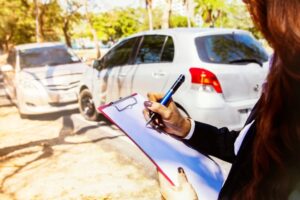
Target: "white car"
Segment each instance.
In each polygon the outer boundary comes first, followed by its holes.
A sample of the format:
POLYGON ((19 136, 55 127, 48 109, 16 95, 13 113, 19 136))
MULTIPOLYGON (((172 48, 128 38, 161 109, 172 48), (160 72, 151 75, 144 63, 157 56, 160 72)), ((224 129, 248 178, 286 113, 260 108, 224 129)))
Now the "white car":
POLYGON ((16 46, 11 52, 10 50, 7 60, 7 65, 2 66, 1 69, 4 76, 4 84, 6 92, 11 99, 15 102, 18 107, 21 117, 29 115, 55 112, 65 110, 69 110, 78 108, 77 99, 78 101, 78 93, 77 93, 80 81, 84 72, 87 70, 88 66, 84 63, 62 43, 33 43, 16 46))
POLYGON ((139 93, 145 96, 149 92, 158 92, 165 93, 181 73, 186 75, 186 80, 173 97, 174 100, 182 112, 196 120, 220 127, 226 126, 232 129, 241 129, 249 113, 261 94, 261 86, 265 79, 268 72, 268 55, 261 45, 249 32, 233 29, 223 29, 209 28, 205 29, 193 28, 178 28, 174 29, 159 30, 143 32, 124 39, 112 47, 102 59, 94 62, 94 66, 86 72, 80 87, 79 107, 81 112, 86 119, 95 120, 99 114, 95 108, 101 105, 134 93, 139 93))

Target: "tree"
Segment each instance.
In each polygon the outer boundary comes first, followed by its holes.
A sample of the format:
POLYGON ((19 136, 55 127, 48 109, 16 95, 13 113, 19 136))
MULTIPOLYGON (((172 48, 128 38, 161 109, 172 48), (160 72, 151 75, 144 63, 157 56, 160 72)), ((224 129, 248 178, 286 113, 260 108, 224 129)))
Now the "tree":
POLYGON ((169 28, 170 26, 170 22, 172 11, 172 0, 165 0, 165 2, 166 6, 164 6, 163 13, 162 24, 162 28, 169 28))
POLYGON ((36 31, 36 41, 38 42, 42 42, 44 41, 43 26, 42 28, 43 22, 43 14, 45 13, 41 11, 44 11, 40 9, 40 2, 39 4, 38 0, 34 0, 35 14, 36 31))
POLYGON ((0 46, 4 51, 8 51, 14 44, 30 42, 34 42, 35 32, 35 27, 34 20, 31 14, 33 10, 31 5, 27 1, 23 0, 8 1, 4 0, 0 0, 0 5, 1 9, 0 16, 0 46))
POLYGON ((148 14, 149 26, 149 30, 153 30, 153 26, 152 11, 152 0, 145 0, 147 12, 148 14))
MULTIPOLYGON (((179 27, 188 27, 188 22, 187 17, 180 15, 174 15, 174 13, 171 17, 170 23, 170 27, 172 28, 179 27)), ((191 23, 191 27, 195 25, 194 24, 193 22, 189 22, 191 23)))
POLYGON ((133 34, 143 29, 144 25, 143 23, 142 25, 141 19, 144 13, 143 13, 141 9, 125 8, 127 9, 116 9, 108 12, 102 13, 94 17, 92 21, 93 21, 93 25, 95 28, 98 34, 99 38, 100 38, 104 41, 110 41, 114 42, 119 39, 119 38, 128 36, 133 34))
POLYGON ((192 21, 194 21, 194 13, 195 7, 194 0, 183 0, 183 3, 185 8, 187 19, 187 26, 190 27, 192 26, 192 21))
MULTIPOLYGON (((55 30, 55 26, 52 25, 55 24, 59 24, 60 22, 60 18, 61 8, 57 0, 34 0, 33 2, 34 12, 36 27, 36 41, 39 42, 57 40, 60 38, 56 36, 57 30, 55 30)), ((25 0, 21 0, 22 2, 27 1, 25 0)), ((30 5, 30 3, 27 4, 30 5)))
POLYGON ((96 57, 97 59, 101 57, 101 53, 100 51, 99 44, 98 40, 97 33, 93 25, 92 19, 93 17, 93 13, 89 11, 89 9, 88 5, 94 5, 90 2, 87 1, 89 0, 85 0, 84 2, 85 10, 85 18, 89 26, 92 33, 95 45, 96 51, 96 57))
POLYGON ((71 37, 72 37, 71 30, 73 24, 78 23, 79 23, 81 16, 81 15, 79 12, 79 10, 83 5, 80 1, 76 0, 65 0, 65 5, 63 5, 64 9, 65 10, 61 13, 62 23, 62 29, 67 46, 71 47, 72 40, 71 37))
POLYGON ((223 17, 225 17, 225 11, 228 7, 228 2, 227 2, 223 0, 195 0, 196 5, 195 10, 196 8, 196 12, 200 13, 206 25, 207 25, 210 27, 215 27, 217 20, 223 17))

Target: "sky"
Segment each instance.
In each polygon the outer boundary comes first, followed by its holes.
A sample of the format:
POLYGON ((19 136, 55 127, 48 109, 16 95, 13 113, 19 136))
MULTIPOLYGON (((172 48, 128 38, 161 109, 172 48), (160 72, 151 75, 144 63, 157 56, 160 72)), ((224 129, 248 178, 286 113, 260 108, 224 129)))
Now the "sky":
MULTIPOLYGON (((141 7, 145 7, 145 0, 88 0, 90 8, 89 10, 91 10, 95 12, 103 12, 117 8, 134 7, 132 8, 141 7)), ((153 6, 154 6, 160 2, 165 1, 163 0, 153 0, 153 6)), ((65 0, 60 0, 62 6, 64 6, 65 2, 65 0)), ((182 2, 182 0, 173 0, 173 4, 176 2, 182 2)), ((229 3, 233 0, 224 0, 227 1, 229 3)), ((238 2, 242 2, 242 0, 238 0, 238 2)), ((47 0, 39 0, 42 1, 49 1, 47 0)))
MULTIPOLYGON (((100 6, 101 8, 101 10, 105 11, 110 10, 114 8, 123 7, 144 7, 145 5, 145 0, 94 0, 96 4, 100 6)), ((164 1, 162 0, 153 0, 154 5, 156 2, 157 1, 164 1)), ((226 0, 228 3, 232 1, 233 0, 226 0)), ((242 0, 238 0, 238 2, 242 3, 242 0)), ((172 0, 175 1, 183 1, 181 0, 172 0)))
POLYGON ((96 4, 100 6, 100 10, 107 11, 105 10, 110 10, 114 8, 123 7, 133 7, 144 6, 144 0, 96 0, 94 1, 98 3, 96 4))

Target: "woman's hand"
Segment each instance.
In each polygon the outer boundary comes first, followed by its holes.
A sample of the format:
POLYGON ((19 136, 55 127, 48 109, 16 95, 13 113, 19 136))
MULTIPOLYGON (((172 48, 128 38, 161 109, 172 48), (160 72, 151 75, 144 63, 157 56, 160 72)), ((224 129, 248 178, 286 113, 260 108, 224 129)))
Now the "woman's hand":
POLYGON ((179 184, 177 187, 170 184, 168 180, 166 180, 164 176, 160 173, 158 173, 159 180, 161 193, 164 199, 167 200, 198 200, 197 194, 192 186, 188 181, 183 169, 182 168, 178 168, 178 172, 179 172, 178 176, 178 180, 179 184))
POLYGON ((187 135, 190 130, 191 126, 190 120, 189 119, 182 116, 174 102, 173 103, 172 99, 166 107, 157 102, 162 99, 164 95, 159 93, 148 93, 148 95, 149 101, 145 101, 144 104, 146 108, 144 111, 144 115, 147 120, 149 119, 149 110, 154 112, 160 115, 161 116, 161 120, 160 122, 156 122, 156 124, 160 124, 159 128, 163 130, 164 132, 178 136, 183 138, 187 135))

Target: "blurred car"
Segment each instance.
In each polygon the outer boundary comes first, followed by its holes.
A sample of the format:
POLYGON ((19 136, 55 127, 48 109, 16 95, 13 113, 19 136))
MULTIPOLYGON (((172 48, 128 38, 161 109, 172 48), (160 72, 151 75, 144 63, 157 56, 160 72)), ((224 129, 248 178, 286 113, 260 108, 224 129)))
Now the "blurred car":
POLYGON ((9 52, 7 60, 7 65, 2 66, 1 69, 4 75, 4 84, 6 92, 11 99, 15 102, 18 107, 21 117, 25 117, 27 115, 48 113, 78 108, 77 100, 78 96, 77 92, 81 78, 88 66, 84 63, 62 43, 33 43, 16 46, 13 50, 9 52))
POLYGON ((205 29, 193 28, 178 28, 143 32, 124 39, 116 44, 101 60, 95 61, 93 67, 87 71, 80 86, 79 105, 80 111, 86 119, 95 120, 99 114, 95 108, 101 105, 137 92, 145 96, 149 91, 165 93, 180 74, 186 74, 186 81, 173 97, 181 112, 196 120, 220 127, 226 126, 232 129, 241 129, 249 113, 261 94, 261 86, 268 72, 268 55, 259 42, 248 32, 242 30, 209 28, 205 29))

